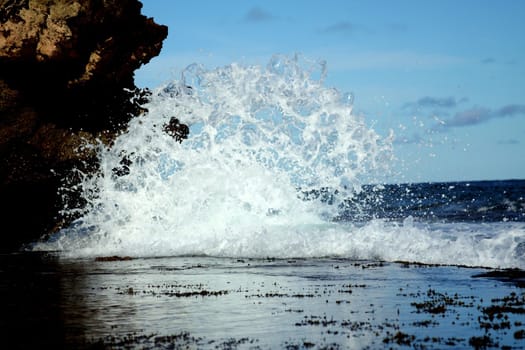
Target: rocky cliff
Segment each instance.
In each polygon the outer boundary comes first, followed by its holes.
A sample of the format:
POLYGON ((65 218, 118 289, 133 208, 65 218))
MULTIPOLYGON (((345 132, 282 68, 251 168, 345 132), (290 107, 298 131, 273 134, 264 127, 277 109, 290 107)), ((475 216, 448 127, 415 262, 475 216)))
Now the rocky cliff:
POLYGON ((88 172, 96 170, 96 160, 89 146, 97 139, 109 144, 114 137, 124 130, 129 119, 142 111, 138 103, 144 95, 134 85, 134 71, 159 53, 168 29, 141 14, 142 4, 137 0, 0 0, 0 250, 10 250, 50 232, 71 219, 59 216, 59 210, 68 200, 70 205, 78 205, 74 191, 66 196, 59 189, 65 182, 75 182, 73 168, 88 172))

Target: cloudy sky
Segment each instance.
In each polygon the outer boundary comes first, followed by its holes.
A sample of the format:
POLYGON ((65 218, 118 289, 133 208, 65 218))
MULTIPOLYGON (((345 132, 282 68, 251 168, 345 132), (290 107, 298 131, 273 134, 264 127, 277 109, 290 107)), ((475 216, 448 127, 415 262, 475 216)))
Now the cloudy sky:
POLYGON ((273 54, 300 54, 312 60, 326 60, 328 71, 326 85, 354 94, 354 111, 365 116, 368 124, 385 137, 390 129, 394 131, 396 157, 394 182, 477 180, 525 178, 525 0, 359 0, 243 0, 200 1, 164 0, 142 0, 144 5, 142 13, 169 27, 169 37, 165 40, 162 54, 136 73, 136 84, 153 88, 169 79, 178 79, 183 68, 195 61, 211 68, 235 62, 266 65, 273 54))

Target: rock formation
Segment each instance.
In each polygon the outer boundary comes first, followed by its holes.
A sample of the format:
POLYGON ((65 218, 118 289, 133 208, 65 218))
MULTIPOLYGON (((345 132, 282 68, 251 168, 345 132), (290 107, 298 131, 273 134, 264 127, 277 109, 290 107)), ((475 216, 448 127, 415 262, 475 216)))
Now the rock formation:
POLYGON ((89 146, 97 139, 109 144, 115 136, 124 130, 130 118, 141 113, 140 102, 146 97, 134 85, 134 71, 159 53, 168 29, 141 14, 142 4, 137 0, 0 0, 0 250, 10 250, 52 231, 69 219, 60 217, 59 212, 65 201, 75 201, 75 192, 65 199, 59 189, 66 181, 75 182, 73 169, 91 172, 96 168, 96 160, 89 146))

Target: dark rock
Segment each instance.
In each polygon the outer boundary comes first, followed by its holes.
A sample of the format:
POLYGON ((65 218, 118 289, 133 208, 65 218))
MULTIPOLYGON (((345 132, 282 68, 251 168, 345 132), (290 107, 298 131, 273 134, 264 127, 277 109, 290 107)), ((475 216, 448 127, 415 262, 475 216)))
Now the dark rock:
POLYGON ((126 261, 133 260, 133 258, 128 256, 103 256, 101 257, 97 257, 96 256, 95 261, 100 262, 107 262, 122 261, 126 261))
MULTIPOLYGON (((113 177, 112 175, 113 178, 125 176, 130 174, 130 168, 129 168, 132 164, 133 162, 127 154, 121 154, 122 157, 119 163, 119 166, 112 169, 113 177)), ((132 151, 131 156, 135 155, 132 151)))
POLYGON ((474 278, 490 278, 504 282, 513 284, 520 288, 525 288, 525 270, 514 268, 509 268, 511 269, 493 270, 483 273, 478 274, 471 276, 474 278))
POLYGON ((59 216, 65 200, 69 206, 82 206, 82 201, 77 192, 60 193, 59 188, 73 184, 79 180, 72 170, 77 169, 85 173, 97 171, 97 159, 92 146, 97 140, 108 145, 120 133, 124 131, 129 120, 144 111, 141 105, 148 97, 149 91, 137 89, 134 83, 134 71, 160 53, 168 29, 141 14, 141 3, 136 0, 0 0, 0 200, 2 205, 0 211, 0 246, 4 250, 11 250, 53 231, 75 218, 59 216))
POLYGON ((171 117, 170 121, 164 126, 164 130, 167 134, 171 136, 177 141, 180 143, 183 139, 187 139, 189 133, 189 129, 187 125, 180 123, 180 122, 177 118, 173 117, 171 117))

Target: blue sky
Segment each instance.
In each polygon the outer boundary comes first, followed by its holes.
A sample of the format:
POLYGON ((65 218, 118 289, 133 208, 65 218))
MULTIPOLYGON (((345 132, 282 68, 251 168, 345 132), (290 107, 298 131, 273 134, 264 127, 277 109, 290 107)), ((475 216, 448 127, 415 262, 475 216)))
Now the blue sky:
POLYGON ((364 115, 371 127, 385 137, 391 128, 396 136, 394 149, 396 156, 394 182, 450 181, 525 178, 525 1, 519 0, 389 0, 364 0, 358 1, 318 0, 213 1, 143 0, 142 13, 169 27, 169 33, 160 55, 136 73, 136 85, 154 87, 170 79, 178 79, 181 70, 195 61, 211 68, 235 62, 266 65, 273 54, 300 54, 312 60, 322 59, 327 62, 328 73, 326 85, 354 94, 354 112, 364 115))

